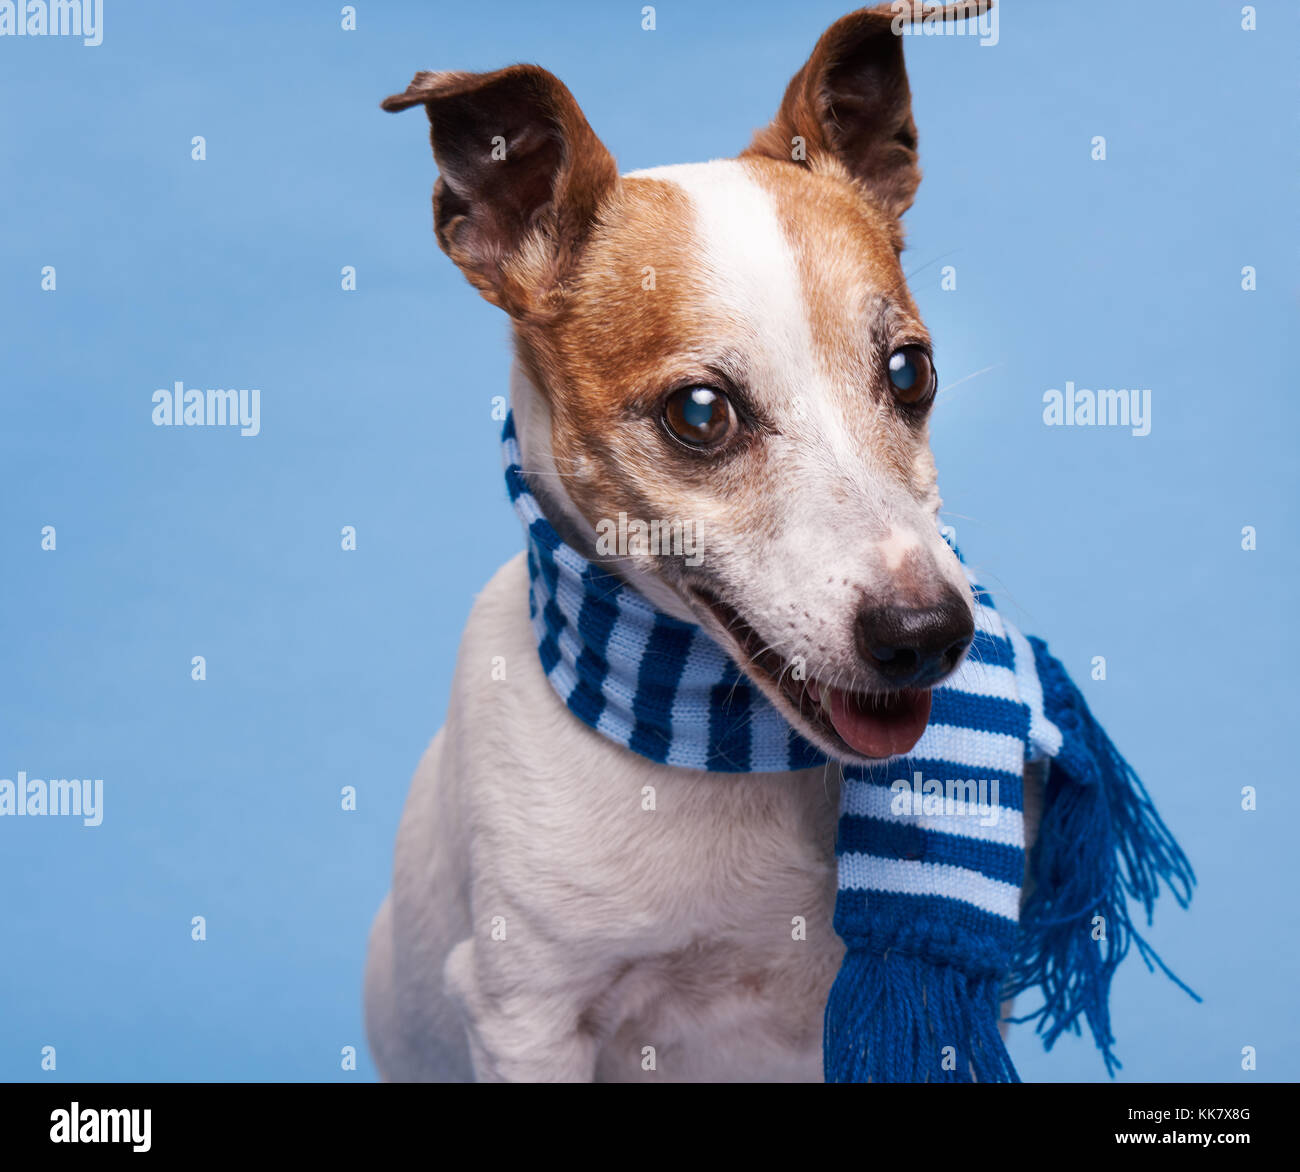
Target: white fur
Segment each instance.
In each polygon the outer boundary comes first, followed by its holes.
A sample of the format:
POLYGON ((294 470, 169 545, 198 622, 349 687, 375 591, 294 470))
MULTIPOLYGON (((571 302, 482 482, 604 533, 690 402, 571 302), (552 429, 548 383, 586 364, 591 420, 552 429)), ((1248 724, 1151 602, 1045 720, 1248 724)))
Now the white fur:
POLYGON ((904 530, 891 529, 887 537, 876 544, 882 556, 886 569, 891 572, 896 571, 900 568, 907 554, 921 544, 915 533, 904 530))
MULTIPOLYGON (((605 739, 569 714, 543 675, 528 615, 528 574, 521 554, 500 570, 478 598, 464 633, 446 720, 416 770, 398 834, 393 885, 373 924, 366 973, 366 1026, 376 1065, 387 1080, 816 1080, 821 1078, 822 1016, 843 948, 832 927, 839 772, 835 767, 784 774, 718 775, 658 765, 605 739), (492 678, 497 656, 506 664, 506 679, 492 678)), ((754 590, 753 615, 789 615, 794 600, 817 616, 851 614, 847 566, 871 555, 895 565, 928 519, 914 505, 901 529, 899 505, 880 502, 857 438, 834 407, 816 358, 796 267, 769 198, 734 161, 649 172, 688 191, 712 293, 745 328, 744 346, 779 400, 798 403, 807 427, 792 427, 788 457, 792 490, 769 506, 785 512, 781 538, 767 550, 744 549, 750 519, 739 517, 731 551, 741 584, 754 590), (840 526, 818 484, 834 481, 845 517, 874 508, 885 522, 873 538, 840 526)), ((526 465, 562 532, 589 531, 555 472, 546 402, 516 368, 511 391, 526 465)), ((678 617, 692 617, 675 593, 650 575, 633 573, 632 584, 678 617)))
POLYGON ((463 639, 446 723, 417 768, 398 835, 393 887, 372 928, 366 979, 366 1026, 377 1067, 388 1080, 814 1080, 820 1077, 822 1009, 842 951, 830 921, 835 889, 834 840, 839 787, 834 771, 816 769, 793 774, 716 775, 656 765, 590 730, 567 712, 543 675, 528 617, 528 576, 520 554, 493 578, 475 605, 463 639), (507 680, 491 679, 492 657, 505 656, 507 680), (795 940, 796 916, 806 921, 806 940, 795 940), (655 1070, 645 1070, 646 1047, 653 1047, 655 1070), (654 810, 645 810, 647 786, 654 791, 654 810), (505 940, 493 939, 494 923, 504 925, 505 940))
POLYGON ((825 372, 819 367, 808 307, 801 295, 801 279, 773 199, 738 160, 721 160, 700 164, 682 164, 634 172, 633 176, 671 183, 686 192, 695 215, 695 239, 713 296, 746 328, 745 349, 797 407, 809 433, 816 435, 819 447, 846 468, 857 463, 860 455, 855 437, 850 432, 845 415, 834 410, 825 372))
MULTIPOLYGON (((916 580, 945 581, 959 597, 968 593, 963 572, 935 526, 938 495, 918 501, 873 449, 882 431, 868 372, 880 357, 872 353, 871 324, 880 301, 866 281, 854 283, 831 241, 824 275, 844 297, 843 312, 850 331, 862 339, 858 353, 829 352, 817 345, 802 273, 772 194, 741 160, 722 160, 635 172, 632 177, 674 185, 688 198, 694 219, 690 255, 699 260, 691 281, 717 305, 717 350, 743 354, 750 393, 777 429, 763 444, 767 463, 786 482, 785 492, 756 491, 746 499, 673 501, 672 515, 695 515, 704 525, 708 564, 727 601, 783 660, 802 659, 810 676, 828 684, 862 688, 880 685, 863 662, 852 635, 865 595, 890 602, 896 572, 906 554, 913 554, 916 580)), ((785 703, 778 690, 757 681, 778 707, 785 703)))

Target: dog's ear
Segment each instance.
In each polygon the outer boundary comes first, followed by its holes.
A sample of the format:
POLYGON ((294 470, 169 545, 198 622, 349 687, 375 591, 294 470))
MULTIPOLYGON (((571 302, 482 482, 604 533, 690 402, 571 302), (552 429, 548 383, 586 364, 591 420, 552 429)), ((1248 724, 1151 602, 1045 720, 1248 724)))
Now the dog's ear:
POLYGON ((822 35, 805 65, 791 80, 774 121, 756 134, 745 155, 758 155, 811 167, 829 158, 838 161, 875 202, 897 219, 912 203, 920 178, 916 149, 917 137, 904 61, 902 28, 916 20, 952 20, 981 15, 991 7, 993 0, 968 0, 943 6, 896 0, 841 17, 822 35))
POLYGON ((595 220, 600 205, 618 184, 618 170, 611 155, 593 132, 568 89, 548 71, 532 65, 518 65, 482 75, 462 72, 418 73, 404 93, 385 98, 381 108, 393 112, 424 104, 430 121, 433 153, 440 172, 433 194, 435 232, 440 245, 487 300, 520 317, 542 306, 570 269, 595 220))

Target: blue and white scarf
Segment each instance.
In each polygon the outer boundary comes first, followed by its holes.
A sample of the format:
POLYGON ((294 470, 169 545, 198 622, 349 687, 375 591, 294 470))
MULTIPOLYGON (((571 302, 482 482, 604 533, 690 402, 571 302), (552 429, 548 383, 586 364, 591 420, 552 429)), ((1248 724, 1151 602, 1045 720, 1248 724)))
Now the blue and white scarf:
MULTIPOLYGON (((975 642, 959 672, 933 691, 930 723, 911 754, 868 766, 843 765, 837 852, 839 884, 833 924, 847 947, 826 1007, 823 1052, 827 1081, 1018 1081, 998 1027, 1002 999, 1039 987, 1045 1004, 1019 1021, 1036 1020, 1047 1047, 1086 1021, 1111 1073, 1118 1066, 1107 1006, 1111 977, 1133 944, 1148 965, 1172 975, 1134 928, 1127 906, 1132 897, 1150 918, 1162 880, 1185 907, 1195 880, 1190 866, 1133 772, 1101 729, 1064 669, 1041 641, 1024 636, 995 612, 989 595, 971 578, 977 613, 975 642), (1027 761, 1051 759, 1026 899, 1023 775, 1027 761)), ((629 585, 565 544, 543 514, 524 477, 512 416, 503 431, 507 489, 527 532, 532 618, 545 674, 571 713, 612 741, 654 761, 684 768, 727 773, 787 771, 828 764, 825 754, 804 740, 703 629, 662 613, 629 585)))

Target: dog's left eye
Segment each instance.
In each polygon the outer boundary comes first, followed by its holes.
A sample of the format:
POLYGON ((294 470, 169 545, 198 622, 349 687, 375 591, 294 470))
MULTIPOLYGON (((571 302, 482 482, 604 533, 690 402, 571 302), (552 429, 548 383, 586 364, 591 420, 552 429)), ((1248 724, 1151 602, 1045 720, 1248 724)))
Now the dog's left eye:
POLYGON ((909 345, 893 352, 888 361, 889 378, 896 397, 904 403, 916 404, 930 396, 934 389, 935 376, 932 364, 926 351, 919 346, 909 345))
POLYGON ((668 429, 676 438, 693 447, 706 448, 716 447, 730 436, 735 420, 734 410, 725 394, 709 387, 695 386, 678 389, 669 396, 664 407, 664 422, 668 429))

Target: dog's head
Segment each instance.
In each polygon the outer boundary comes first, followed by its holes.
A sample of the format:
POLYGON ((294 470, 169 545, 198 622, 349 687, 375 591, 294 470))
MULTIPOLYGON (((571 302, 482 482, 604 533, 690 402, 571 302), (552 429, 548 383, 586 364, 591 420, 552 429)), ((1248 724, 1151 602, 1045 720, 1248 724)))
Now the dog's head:
MULTIPOLYGON (((900 220, 921 178, 896 4, 847 15, 829 28, 789 86, 775 118, 738 158, 622 175, 566 88, 538 66, 521 65, 486 74, 422 73, 384 108, 427 107, 439 176, 433 198, 437 241, 483 295, 512 316, 520 362, 545 402, 551 475, 538 494, 577 525, 585 552, 608 556, 656 601, 705 625, 806 737, 841 760, 880 758, 911 750, 929 718, 929 689, 956 669, 973 636, 973 608, 963 571, 936 529, 939 496, 926 425, 937 387, 929 337, 904 282, 900 220), (635 537, 614 549, 596 538, 613 532, 635 537)), ((975 15, 986 3, 952 4, 950 15, 975 15)))

